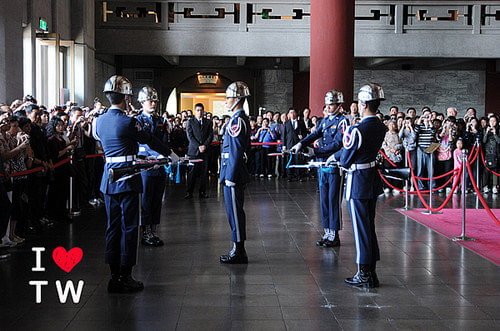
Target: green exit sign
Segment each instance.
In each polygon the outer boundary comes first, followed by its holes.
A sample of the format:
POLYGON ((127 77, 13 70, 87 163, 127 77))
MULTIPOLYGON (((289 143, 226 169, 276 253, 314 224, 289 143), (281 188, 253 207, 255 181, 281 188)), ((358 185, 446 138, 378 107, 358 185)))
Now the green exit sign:
POLYGON ((47 31, 47 22, 42 19, 41 17, 40 20, 40 29, 44 31, 47 31))

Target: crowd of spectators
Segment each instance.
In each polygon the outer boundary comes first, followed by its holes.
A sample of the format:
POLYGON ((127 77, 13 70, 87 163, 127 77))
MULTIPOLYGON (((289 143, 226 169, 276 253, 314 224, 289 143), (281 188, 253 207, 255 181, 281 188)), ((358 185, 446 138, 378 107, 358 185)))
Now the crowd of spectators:
MULTIPOLYGON (((99 188, 104 160, 99 142, 93 139, 91 131, 93 117, 99 116, 106 109, 97 98, 93 107, 79 107, 71 102, 51 109, 37 105, 37 101, 31 96, 27 96, 22 100, 16 100, 10 105, 0 104, 0 178, 11 202, 11 217, 4 232, 1 226, 0 256, 5 257, 3 247, 12 247, 24 243, 26 234, 35 234, 57 222, 69 222, 68 213, 95 207, 103 203, 99 188), (73 200, 69 202, 70 178, 72 178, 73 200), (33 168, 41 170, 28 174, 22 173, 33 168)), ((445 115, 425 107, 418 113, 415 108, 409 108, 404 114, 394 105, 387 116, 378 111, 378 118, 388 126, 382 148, 387 158, 382 161, 386 167, 404 167, 407 152, 416 175, 427 178, 432 170, 435 177, 448 172, 460 166, 462 149, 469 152, 476 143, 482 146, 487 167, 497 172, 500 146, 499 121, 497 115, 490 113, 478 119, 475 108, 468 108, 463 118, 458 118, 456 108, 448 108, 445 115), (440 143, 439 149, 432 154, 424 153, 425 149, 435 142, 440 143)), ((285 127, 287 121, 295 130, 298 124, 305 129, 294 139, 301 139, 316 129, 321 120, 306 107, 300 112, 292 108, 285 112, 268 112, 250 117, 251 142, 255 143, 248 153, 247 165, 251 174, 259 178, 291 177, 285 166, 285 158, 268 154, 284 152, 288 148, 285 127)), ((174 115, 163 114, 169 135, 169 145, 178 155, 185 156, 189 143, 186 132, 187 120, 194 115, 189 109, 174 115)), ((213 141, 209 151, 209 176, 218 176, 221 143, 230 116, 218 117, 206 112, 205 117, 213 122, 213 141)), ((498 177, 489 171, 482 171, 481 183, 484 192, 498 193, 498 177)), ((351 125, 358 123, 361 119, 356 102, 343 112, 351 125)), ((441 187, 446 183, 448 176, 436 181, 433 187, 441 187)), ((418 185, 421 190, 426 189, 429 181, 419 180, 418 185)), ((139 110, 131 109, 127 115, 136 117, 139 110)), ((453 181, 438 191, 442 192, 452 187, 453 181)), ((392 180, 391 186, 402 188, 402 184, 392 180)), ((470 179, 466 184, 468 191, 472 190, 470 179)), ((390 193, 390 187, 386 185, 385 192, 390 193)), ((308 176, 314 177, 315 172, 311 171, 308 176)), ((474 161, 482 163, 479 157, 474 161)), ((472 168, 476 173, 475 162, 472 168)))

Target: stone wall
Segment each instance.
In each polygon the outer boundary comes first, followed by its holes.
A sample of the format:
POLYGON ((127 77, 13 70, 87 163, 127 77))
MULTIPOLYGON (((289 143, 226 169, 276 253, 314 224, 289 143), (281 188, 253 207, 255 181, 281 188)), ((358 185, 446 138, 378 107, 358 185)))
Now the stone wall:
POLYGON ((485 98, 486 76, 484 71, 437 71, 415 70, 355 70, 355 87, 356 94, 363 83, 370 82, 379 83, 384 89, 386 100, 382 104, 380 110, 386 115, 392 105, 398 106, 400 110, 405 112, 407 108, 412 107, 417 108, 417 115, 425 105, 438 112, 445 113, 448 107, 456 107, 462 117, 468 107, 474 107, 480 117, 485 111, 485 98))
POLYGON ((291 69, 276 69, 272 70, 262 70, 262 107, 265 107, 267 111, 280 112, 287 112, 288 108, 292 106, 293 102, 293 73, 291 69))
MULTIPOLYGON (((95 96, 99 98, 103 103, 104 105, 109 106, 109 103, 105 96, 103 92, 104 85, 108 78, 115 74, 116 74, 116 68, 111 65, 96 59, 95 62, 95 96)), ((91 106, 93 105, 88 105, 91 106)))

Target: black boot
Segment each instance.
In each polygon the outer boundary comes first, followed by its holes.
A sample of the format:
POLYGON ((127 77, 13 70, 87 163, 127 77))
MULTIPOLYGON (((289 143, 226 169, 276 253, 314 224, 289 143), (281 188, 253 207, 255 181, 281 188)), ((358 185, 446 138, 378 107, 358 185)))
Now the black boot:
POLYGON ((152 224, 151 227, 151 233, 154 238, 156 242, 156 245, 154 246, 160 246, 164 245, 163 241, 156 235, 156 224, 152 224))
POLYGON ((326 247, 336 247, 340 246, 339 232, 336 229, 334 232, 334 239, 332 240, 330 240, 330 236, 328 239, 324 244, 323 246, 326 247))
MULTIPOLYGON (((115 291, 110 291, 112 293, 127 293, 134 292, 142 290, 144 286, 142 282, 134 280, 131 274, 132 268, 131 266, 123 266, 123 264, 120 268, 120 275, 118 281, 118 286, 115 291)), ((109 287, 108 290, 109 291, 109 287)))
POLYGON ((376 262, 374 262, 374 263, 370 265, 370 271, 372 276, 373 282, 373 286, 375 287, 379 287, 379 281, 378 277, 376 273, 376 262))
POLYGON ((351 286, 358 287, 366 287, 370 288, 374 287, 374 284, 370 269, 371 265, 367 264, 359 264, 358 267, 358 272, 351 278, 347 278, 345 279, 345 283, 351 286))
POLYGON ((111 278, 108 284, 108 292, 111 293, 121 293, 121 286, 119 282, 120 274, 120 265, 118 264, 110 264, 111 276, 111 278))
POLYGON ((233 249, 226 255, 224 255, 220 256, 220 262, 226 264, 246 264, 248 263, 248 259, 244 246, 244 242, 235 242, 233 246, 233 249))
POLYGON ((150 246, 157 246, 157 242, 152 232, 151 227, 153 226, 149 225, 143 225, 142 243, 145 245, 150 246))

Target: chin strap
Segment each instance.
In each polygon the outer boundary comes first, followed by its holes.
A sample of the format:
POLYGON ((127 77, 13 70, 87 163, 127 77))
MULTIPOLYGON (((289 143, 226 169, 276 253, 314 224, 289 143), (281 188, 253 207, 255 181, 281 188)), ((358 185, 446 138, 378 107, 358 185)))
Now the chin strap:
POLYGON ((341 108, 342 104, 337 105, 339 106, 331 113, 328 113, 328 116, 334 116, 338 113, 340 108, 341 108))
POLYGON ((237 99, 239 100, 232 105, 230 109, 227 110, 230 112, 232 112, 235 107, 240 103, 242 99, 240 98, 241 99, 237 99))

